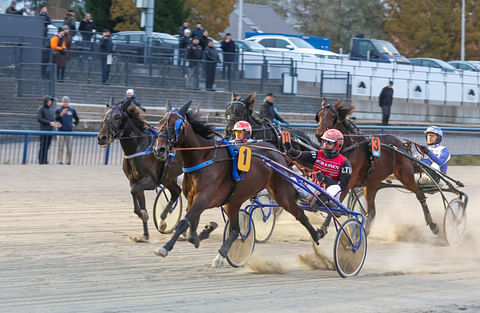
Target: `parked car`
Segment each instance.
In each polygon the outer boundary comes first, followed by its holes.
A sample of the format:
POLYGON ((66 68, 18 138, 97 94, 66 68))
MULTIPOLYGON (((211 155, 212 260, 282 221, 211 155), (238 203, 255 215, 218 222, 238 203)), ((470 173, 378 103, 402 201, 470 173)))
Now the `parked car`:
POLYGON ((266 51, 267 49, 261 44, 255 41, 241 40, 236 40, 235 43, 237 47, 238 52, 255 52, 262 53, 266 51))
POLYGON ((267 50, 287 53, 287 55, 291 55, 292 53, 299 54, 304 54, 308 56, 325 57, 334 57, 338 59, 339 55, 333 52, 325 50, 316 49, 306 41, 300 38, 293 37, 289 37, 278 35, 260 35, 256 36, 250 37, 245 41, 251 41, 259 43, 264 46, 267 50))
POLYGON ((395 47, 389 41, 368 38, 358 37, 352 37, 350 44, 350 60, 367 60, 375 62, 388 62, 386 63, 394 62, 408 64, 410 63, 408 59, 401 55, 395 47))
POLYGON ((172 58, 173 60, 174 51, 178 46, 178 42, 173 36, 169 37, 164 35, 169 35, 167 34, 154 32, 150 38, 146 37, 146 32, 142 31, 124 31, 115 33, 112 35, 112 39, 114 46, 114 52, 131 55, 129 60, 133 62, 143 62, 143 58, 145 53, 145 48, 147 44, 151 45, 151 50, 149 54, 150 56, 166 58, 170 64, 172 58))
POLYGON ((434 68, 438 68, 446 72, 455 72, 458 70, 457 69, 453 67, 453 66, 442 60, 433 58, 410 58, 409 60, 412 65, 430 67, 434 68))
POLYGON ((457 69, 461 71, 470 71, 479 72, 480 70, 480 62, 476 61, 463 61, 458 60, 454 61, 448 61, 447 63, 451 65, 457 69), (479 63, 474 63, 477 62, 479 63))

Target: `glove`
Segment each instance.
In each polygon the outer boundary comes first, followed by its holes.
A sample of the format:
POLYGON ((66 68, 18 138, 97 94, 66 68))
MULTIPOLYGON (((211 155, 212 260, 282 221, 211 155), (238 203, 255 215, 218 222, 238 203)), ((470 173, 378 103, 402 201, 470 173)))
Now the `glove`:
POLYGON ((430 151, 430 149, 428 147, 421 145, 419 146, 421 150, 422 150, 424 154, 428 154, 430 151))
POLYGON ((315 175, 315 176, 317 180, 317 181, 321 182, 325 182, 326 178, 326 175, 322 174, 324 173, 318 172, 315 175))
POLYGON ((289 142, 285 142, 284 141, 283 146, 285 152, 289 152, 292 148, 291 143, 289 142))

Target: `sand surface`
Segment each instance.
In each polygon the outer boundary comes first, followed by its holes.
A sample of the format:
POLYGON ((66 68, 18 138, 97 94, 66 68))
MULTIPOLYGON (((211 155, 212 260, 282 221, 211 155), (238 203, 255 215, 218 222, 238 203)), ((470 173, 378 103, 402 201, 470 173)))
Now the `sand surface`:
MULTIPOLYGON (((134 214, 127 181, 118 166, 81 167, 57 166, 15 166, 1 165, 0 170, 0 312, 241 312, 476 312, 480 312, 480 209, 480 167, 450 167, 449 174, 465 183, 470 200, 468 208, 468 232, 460 247, 448 247, 441 238, 434 236, 425 225, 421 208, 413 195, 394 190, 380 191, 377 200, 377 219, 368 242, 367 260, 358 277, 342 280, 334 270, 327 270, 312 250, 312 244, 305 229, 285 212, 279 218, 273 235, 268 243, 256 246, 248 267, 237 269, 227 266, 213 270, 210 265, 220 246, 224 224, 219 209, 208 210, 202 215, 201 224, 213 220, 219 223, 219 227, 197 250, 188 242, 179 242, 167 258, 156 257, 152 251, 166 242, 170 236, 157 233, 150 218, 150 243, 132 243, 128 236, 142 234, 141 222, 134 214)), ((438 194, 427 198, 436 222, 442 223, 443 207, 438 194)), ((334 232, 332 228, 326 239, 320 243, 319 252, 332 260, 334 232)), ((154 192, 147 192, 147 205, 152 216, 154 192)), ((308 215, 317 226, 323 220, 319 215, 308 215)))

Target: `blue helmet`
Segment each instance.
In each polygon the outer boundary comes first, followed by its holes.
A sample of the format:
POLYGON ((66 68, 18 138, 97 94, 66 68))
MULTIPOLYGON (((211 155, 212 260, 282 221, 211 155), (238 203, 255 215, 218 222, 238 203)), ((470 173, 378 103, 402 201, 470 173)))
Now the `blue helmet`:
POLYGON ((435 142, 435 144, 437 144, 441 142, 443 136, 443 132, 441 128, 437 126, 430 126, 423 132, 427 135, 428 133, 432 133, 437 135, 437 139, 435 142))

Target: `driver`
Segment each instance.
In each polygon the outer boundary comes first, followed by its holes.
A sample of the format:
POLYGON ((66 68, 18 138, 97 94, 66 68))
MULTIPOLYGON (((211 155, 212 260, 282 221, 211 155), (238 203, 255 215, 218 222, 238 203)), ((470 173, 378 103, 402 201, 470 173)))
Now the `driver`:
MULTIPOLYGON (((326 193, 335 199, 339 200, 342 191, 346 190, 351 177, 352 169, 350 162, 347 158, 340 154, 344 141, 343 133, 336 129, 329 129, 322 135, 322 149, 317 151, 301 151, 293 149, 290 142, 284 142, 283 146, 289 157, 307 167, 313 169, 314 178, 313 181, 318 185, 325 189, 326 193)), ((319 231, 322 239, 326 235, 328 226, 331 218, 329 215, 319 231)), ((316 198, 312 207, 321 206, 316 198)))
POLYGON ((255 141, 250 138, 252 134, 252 128, 249 122, 245 121, 242 120, 235 123, 233 129, 235 136, 234 142, 237 143, 242 143, 251 142, 255 141))
POLYGON ((447 172, 448 164, 450 157, 450 153, 448 149, 440 144, 443 137, 443 133, 442 129, 436 126, 429 126, 424 132, 426 136, 427 147, 421 145, 424 155, 420 154, 415 155, 421 161, 426 164, 432 167, 445 173, 447 172))
MULTIPOLYGON (((439 144, 442 142, 443 133, 442 129, 436 126, 430 126, 424 131, 426 138, 427 146, 420 146, 423 154, 418 153, 414 156, 418 159, 429 166, 446 174, 448 166, 448 162, 450 158, 450 154, 449 149, 439 144)), ((432 182, 429 176, 419 174, 421 175, 416 174, 418 184, 431 184, 432 182)), ((437 183, 441 183, 438 180, 437 183)))

